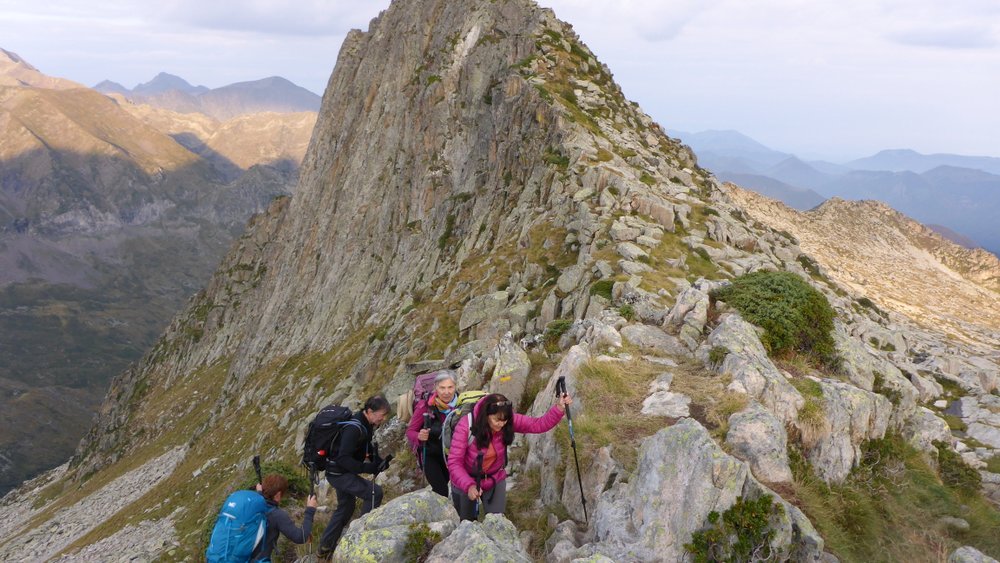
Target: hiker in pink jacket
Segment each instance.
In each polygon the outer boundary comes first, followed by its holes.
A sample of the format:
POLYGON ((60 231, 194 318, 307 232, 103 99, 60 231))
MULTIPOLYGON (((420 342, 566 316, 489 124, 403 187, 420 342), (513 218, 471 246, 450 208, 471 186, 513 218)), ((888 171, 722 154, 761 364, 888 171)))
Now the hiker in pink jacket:
POLYGON ((448 457, 448 467, 452 485, 458 491, 466 493, 459 497, 459 514, 462 520, 476 520, 482 504, 484 513, 504 513, 506 501, 506 464, 507 448, 513 441, 515 433, 544 433, 555 427, 564 415, 565 407, 573 402, 570 396, 564 395, 543 417, 535 418, 514 413, 511 401, 501 394, 490 394, 476 404, 472 415, 464 417, 455 428, 448 457))
POLYGON ((434 380, 434 391, 427 400, 418 401, 407 430, 406 435, 412 450, 417 457, 428 482, 437 494, 448 497, 449 474, 445 462, 441 441, 442 425, 448 413, 456 408, 458 396, 455 379, 450 371, 442 371, 434 380), (424 428, 424 414, 428 414, 429 428, 424 428))

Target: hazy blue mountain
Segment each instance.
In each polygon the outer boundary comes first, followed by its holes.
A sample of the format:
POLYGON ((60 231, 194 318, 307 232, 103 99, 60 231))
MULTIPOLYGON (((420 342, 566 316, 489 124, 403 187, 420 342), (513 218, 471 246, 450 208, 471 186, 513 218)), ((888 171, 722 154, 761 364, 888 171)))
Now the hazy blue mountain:
POLYGON ((793 155, 774 150, 743 134, 733 130, 709 130, 696 133, 677 131, 668 131, 669 135, 677 137, 693 149, 698 156, 700 165, 711 170, 723 169, 735 172, 753 171, 758 172, 775 165, 793 155), (707 163, 724 163, 729 158, 725 168, 721 168, 716 164, 707 163))
POLYGON ((723 172, 716 175, 719 179, 733 183, 771 198, 776 199, 795 209, 802 210, 809 210, 822 203, 826 198, 811 189, 790 185, 768 176, 744 173, 723 172))
POLYGON ((209 90, 206 86, 193 86, 181 77, 167 73, 161 72, 148 82, 139 84, 131 90, 132 94, 152 95, 159 94, 173 90, 195 95, 200 94, 209 90))
POLYGON ((93 89, 99 92, 107 94, 112 93, 126 94, 129 93, 129 89, 119 83, 108 80, 104 80, 93 87, 93 89))
POLYGON ((968 156, 944 153, 925 155, 909 149, 882 150, 875 155, 845 163, 851 168, 861 170, 910 171, 921 173, 942 166, 958 167, 979 170, 993 174, 1000 174, 1000 158, 981 156, 968 156))
POLYGON ((215 89, 209 89, 203 86, 193 86, 182 78, 162 72, 153 79, 130 90, 119 84, 106 80, 94 87, 102 93, 119 93, 137 102, 182 113, 203 113, 220 120, 227 120, 240 115, 264 112, 290 113, 308 111, 315 112, 319 110, 322 97, 283 78, 274 76, 258 80, 235 83, 215 89))
POLYGON ((321 97, 281 77, 273 76, 263 79, 237 83, 207 91, 199 96, 202 108, 209 114, 221 119, 226 119, 238 115, 263 111, 291 112, 308 111, 319 111, 321 97))
POLYGON ((796 157, 792 156, 765 170, 763 174, 779 180, 792 186, 799 186, 813 190, 820 190, 826 184, 833 180, 835 176, 821 172, 809 164, 796 157))

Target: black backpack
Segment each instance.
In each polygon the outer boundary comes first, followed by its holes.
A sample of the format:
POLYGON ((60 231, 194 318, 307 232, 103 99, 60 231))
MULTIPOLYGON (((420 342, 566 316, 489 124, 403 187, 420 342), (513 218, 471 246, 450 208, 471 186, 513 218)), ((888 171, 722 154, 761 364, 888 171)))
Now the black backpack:
POLYGON ((359 421, 352 419, 353 413, 348 407, 336 405, 330 405, 323 408, 310 423, 304 442, 302 463, 311 470, 322 471, 326 469, 328 459, 336 455, 336 443, 344 426, 349 425, 359 428, 366 438, 367 432, 363 425, 359 421))

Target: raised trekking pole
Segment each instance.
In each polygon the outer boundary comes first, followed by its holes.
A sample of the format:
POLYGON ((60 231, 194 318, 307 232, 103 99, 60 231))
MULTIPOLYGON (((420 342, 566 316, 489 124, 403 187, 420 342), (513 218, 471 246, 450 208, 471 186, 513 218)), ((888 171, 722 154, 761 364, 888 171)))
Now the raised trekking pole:
MULTIPOLYGON (((572 419, 568 404, 565 409, 568 422, 569 432, 574 458, 580 491, 582 504, 585 517, 585 521, 589 524, 589 520, 584 492, 576 445, 572 419)), ((559 399, 567 394, 565 379, 566 377, 562 376, 558 378, 556 385, 556 394, 559 399)))
POLYGON ((481 486, 483 471, 484 451, 479 451, 477 455, 477 464, 476 485, 479 496, 476 501, 475 508, 475 520, 479 520, 481 498, 483 493, 481 486))
POLYGON ((253 465, 258 478, 258 482, 262 487, 262 474, 260 462, 260 455, 255 455, 252 460, 253 465))
MULTIPOLYGON (((423 413, 423 429, 430 429, 431 425, 432 415, 429 413, 423 413)), ((422 456, 419 464, 421 469, 423 469, 426 463, 427 445, 428 440, 423 442, 423 447, 422 456)))

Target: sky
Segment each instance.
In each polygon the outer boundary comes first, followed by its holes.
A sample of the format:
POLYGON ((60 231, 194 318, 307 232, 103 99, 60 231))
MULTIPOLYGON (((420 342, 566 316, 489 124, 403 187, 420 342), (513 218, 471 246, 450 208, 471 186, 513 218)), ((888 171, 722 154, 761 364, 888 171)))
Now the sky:
MULTIPOLYGON (((773 148, 807 157, 841 161, 869 155, 883 149, 908 148, 925 153, 941 152, 1000 157, 1000 2, 987 0, 617 0, 539 0, 572 26, 600 60, 608 65, 627 96, 667 129, 693 132, 711 129, 735 129, 773 148)), ((87 0, 0 0, 0 47, 17 53, 44 73, 92 85, 107 78, 131 88, 163 71, 209 87, 277 75, 322 94, 346 32, 353 28, 367 29, 369 20, 388 6, 389 0, 87 0)))

